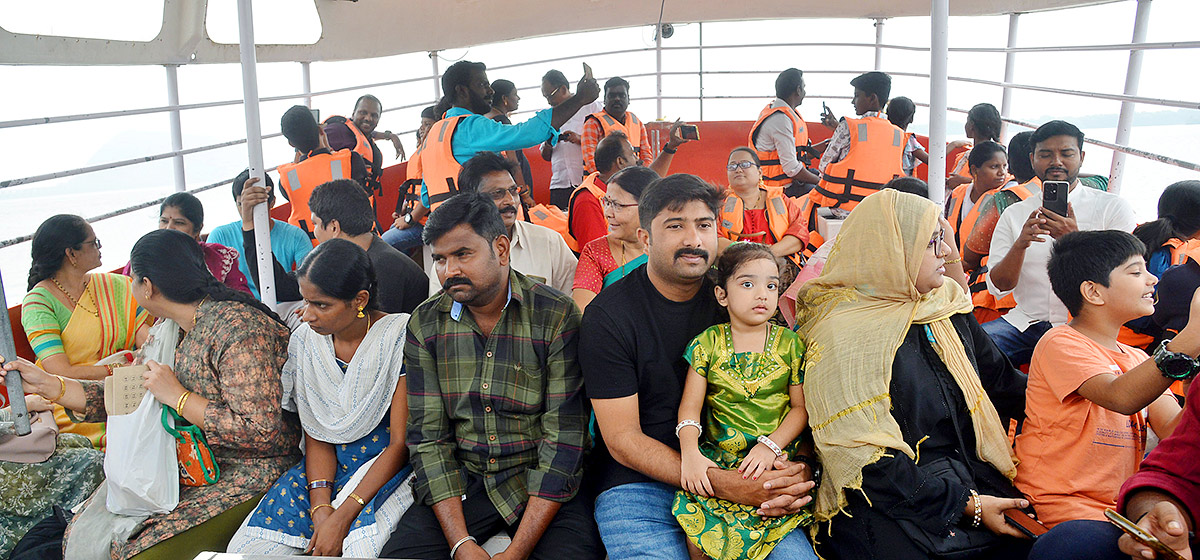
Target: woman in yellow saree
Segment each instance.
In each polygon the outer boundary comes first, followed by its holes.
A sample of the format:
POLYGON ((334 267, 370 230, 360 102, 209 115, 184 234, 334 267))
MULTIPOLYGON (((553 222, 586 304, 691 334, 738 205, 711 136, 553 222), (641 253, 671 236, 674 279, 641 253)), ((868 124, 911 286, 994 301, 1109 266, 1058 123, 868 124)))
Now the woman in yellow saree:
MULTIPOLYGON (((90 225, 82 217, 71 215, 55 215, 41 224, 32 238, 32 262, 29 274, 28 292, 22 303, 21 321, 40 366, 54 374, 77 379, 102 379, 111 373, 111 366, 93 365, 105 357, 140 346, 147 336, 150 316, 133 299, 130 278, 117 274, 88 272, 101 266, 100 243, 90 225)), ((55 417, 61 432, 76 433, 87 437, 97 449, 104 449, 104 423, 72 423, 61 406, 55 406, 55 417)))

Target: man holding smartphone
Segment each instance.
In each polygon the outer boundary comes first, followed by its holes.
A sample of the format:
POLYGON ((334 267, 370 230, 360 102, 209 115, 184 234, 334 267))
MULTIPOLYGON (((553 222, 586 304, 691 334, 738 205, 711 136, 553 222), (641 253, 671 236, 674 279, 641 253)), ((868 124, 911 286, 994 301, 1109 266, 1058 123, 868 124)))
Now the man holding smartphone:
POLYGON ((1069 317, 1067 309, 1052 292, 1046 268, 1052 244, 1047 242, 1074 231, 1112 229, 1131 232, 1136 224, 1133 209, 1126 201, 1113 194, 1086 187, 1079 188, 1079 173, 1085 154, 1083 150, 1084 134, 1075 126, 1060 119, 1043 124, 1029 138, 1033 148, 1029 161, 1041 182, 1065 182, 1066 188, 1055 187, 1056 195, 1068 202, 1065 215, 1048 208, 1054 201, 1035 196, 1011 205, 1001 214, 991 241, 989 262, 997 264, 990 267, 987 283, 989 291, 998 298, 1013 294, 1017 305, 1004 316, 983 325, 996 344, 1015 365, 1028 363, 1034 347, 1042 335, 1052 327, 1066 323, 1069 317))

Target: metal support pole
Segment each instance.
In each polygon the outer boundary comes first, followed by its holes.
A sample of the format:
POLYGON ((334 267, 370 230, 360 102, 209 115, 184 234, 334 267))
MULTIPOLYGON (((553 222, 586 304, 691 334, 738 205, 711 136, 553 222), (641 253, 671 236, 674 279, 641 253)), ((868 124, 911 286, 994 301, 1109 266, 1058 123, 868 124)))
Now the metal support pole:
MULTIPOLYGON (((1130 53, 1124 90, 1124 95, 1136 95, 1139 87, 1144 51, 1131 49, 1130 53)), ((1122 146, 1128 145, 1135 112, 1135 106, 1133 102, 1122 102, 1118 122, 1115 143, 1122 146)), ((1132 43, 1136 44, 1145 42, 1148 30, 1151 0, 1138 0, 1135 18, 1132 43)), ((1109 180, 1108 191, 1119 195, 1122 182, 1126 156, 1123 152, 1114 151, 1109 180)))
MULTIPOLYGON (((265 185, 265 174, 263 160, 261 122, 257 81, 252 5, 251 0, 238 0, 239 38, 247 138, 250 177, 259 179, 259 185, 265 185)), ((276 309, 275 285, 270 238, 270 220, 268 203, 264 202, 254 208, 255 243, 259 276, 258 287, 261 301, 272 309, 276 309)))
POLYGON ((941 205, 945 197, 946 167, 946 138, 948 67, 948 34, 949 0, 931 0, 931 45, 929 151, 929 170, 928 174, 929 196, 932 201, 941 205))
MULTIPOLYGON (((177 71, 178 65, 165 65, 168 105, 176 107, 180 106, 179 88, 177 71)), ((172 151, 182 151, 182 133, 180 111, 176 108, 169 112, 172 151)), ((174 183, 175 191, 181 192, 186 190, 186 181, 183 155, 176 155, 172 158, 174 171, 174 183)))
POLYGON ((656 65, 656 84, 657 118, 659 120, 663 119, 663 92, 662 59, 662 27, 660 21, 655 33, 656 65))
POLYGON ((435 104, 439 102, 442 96, 440 86, 440 73, 438 59, 438 51, 430 51, 429 56, 431 60, 432 66, 434 100, 435 104))
MULTIPOLYGON (((1018 33, 1019 13, 1012 13, 1009 17, 1007 48, 1011 49, 1016 48, 1018 40, 1018 33)), ((1004 76, 1004 83, 1013 83, 1015 72, 1016 52, 1006 52, 1004 76)), ((1001 116, 1009 119, 1011 110, 1012 90, 1009 88, 1002 88, 1001 116)), ((1005 137, 1008 124, 1002 119, 1001 138, 1005 137)))
POLYGON ((304 105, 310 108, 312 107, 311 68, 311 63, 306 61, 300 63, 301 65, 302 91, 304 95, 304 105))
MULTIPOLYGON (((5 385, 14 422, 10 425, 0 426, 0 435, 14 433, 18 436, 23 436, 31 433, 30 419, 24 398, 24 393, 21 375, 17 371, 7 372, 5 379, 5 385)), ((5 296, 2 276, 0 276, 0 330, 0 355, 7 361, 13 361, 17 359, 14 336, 9 315, 5 296)))
POLYGON ((883 51, 882 46, 883 40, 884 18, 875 18, 874 22, 875 32, 875 48, 874 71, 882 71, 882 55, 883 51))
POLYGON ((704 69, 703 46, 703 22, 697 24, 699 37, 698 43, 699 81, 699 119, 702 123, 704 119, 704 69))

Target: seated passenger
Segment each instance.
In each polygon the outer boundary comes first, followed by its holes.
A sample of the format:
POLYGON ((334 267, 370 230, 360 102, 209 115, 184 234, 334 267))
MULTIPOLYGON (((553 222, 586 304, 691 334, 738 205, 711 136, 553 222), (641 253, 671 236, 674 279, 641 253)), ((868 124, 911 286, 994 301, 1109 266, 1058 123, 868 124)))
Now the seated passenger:
MULTIPOLYGON (((979 217, 979 211, 986 198, 1003 187, 1009 184, 1008 163, 1007 153, 1001 144, 989 140, 978 144, 968 152, 968 168, 972 181, 955 187, 946 200, 945 216, 952 226, 954 231, 953 242, 965 253, 965 243, 975 227, 979 217)), ((973 259, 968 259, 968 263, 974 261, 973 269, 978 267, 979 256, 973 259)))
MULTIPOLYGON (((499 210, 509 242, 509 260, 513 269, 526 275, 536 282, 542 282, 565 294, 570 293, 578 260, 568 247, 562 236, 548 228, 518 219, 518 189, 513 176, 518 171, 508 160, 493 152, 481 152, 464 164, 456 182, 462 192, 479 192, 489 196, 499 210)), ((434 294, 447 287, 439 278, 433 258, 428 258, 429 293, 434 294)))
POLYGON ((789 197, 803 197, 820 179, 806 164, 816 152, 813 148, 805 122, 798 112, 798 108, 805 98, 805 86, 802 70, 790 68, 780 73, 775 80, 775 99, 761 111, 751 129, 748 140, 748 146, 755 150, 764 167, 762 172, 764 184, 769 187, 782 187, 789 197))
POLYGON ((375 271, 365 251, 345 239, 322 240, 297 273, 307 306, 303 314, 304 324, 291 337, 282 376, 284 409, 298 414, 304 434, 304 459, 277 480, 232 539, 227 550, 241 554, 338 556, 375 558, 412 500, 408 454, 403 437, 408 414, 403 363, 403 347, 408 314, 388 314, 379 309, 375 271))
MULTIPOLYGON (((550 203, 565 211, 569 210, 569 199, 574 188, 579 185, 584 176, 581 146, 581 137, 584 121, 587 116, 603 109, 603 104, 599 101, 594 100, 576 111, 560 128, 559 142, 553 145, 550 141, 544 142, 540 148, 542 158, 551 163, 550 203)), ((570 83, 560 70, 550 70, 542 78, 541 93, 551 108, 555 107, 571 98, 570 83)))
POLYGON ((1069 215, 1061 216, 1042 207, 1041 197, 1031 197, 1012 205, 1000 216, 990 243, 987 287, 994 297, 1001 299, 1011 293, 1017 305, 1001 318, 984 323, 984 328, 1004 353, 1017 365, 1027 363, 1038 340, 1049 328, 1068 322, 1068 313, 1062 302, 1052 296, 1046 269, 1051 247, 1043 235, 1058 239, 1071 231, 1113 229, 1130 232, 1135 224, 1133 209, 1123 198, 1090 188, 1077 189, 1079 171, 1084 159, 1083 134, 1076 126, 1063 121, 1050 121, 1037 129, 1029 140, 1033 147, 1031 163, 1040 181, 1064 181, 1069 183, 1069 215))
POLYGON ((359 153, 344 148, 335 152, 328 147, 324 133, 307 107, 296 105, 286 111, 281 120, 282 133, 292 147, 296 149, 296 162, 278 166, 282 196, 291 203, 291 213, 287 221, 305 231, 312 239, 312 227, 308 222, 310 215, 307 203, 312 190, 319 185, 335 179, 352 178, 361 185, 367 185, 369 176, 365 160, 359 153))
POLYGON ((403 185, 401 195, 404 199, 402 208, 392 214, 394 221, 391 227, 382 233, 381 238, 390 245, 406 254, 421 246, 421 231, 423 227, 424 217, 428 212, 420 203, 420 189, 422 174, 420 155, 424 147, 426 135, 437 119, 434 105, 423 108, 420 117, 419 126, 416 131, 417 149, 407 163, 407 179, 403 185))
POLYGON ((916 138, 915 134, 907 133, 907 128, 912 123, 915 116, 916 106, 909 98, 903 96, 890 99, 887 106, 887 120, 905 132, 906 140, 902 166, 906 176, 912 177, 918 160, 922 163, 928 164, 928 154, 916 138))
POLYGON ((1200 181, 1187 180, 1170 184, 1161 194, 1157 205, 1158 213, 1158 220, 1139 225, 1133 232, 1147 247, 1146 261, 1149 272, 1160 277, 1169 267, 1183 264, 1189 256, 1200 259, 1200 243, 1195 240, 1200 233, 1200 181))
MULTIPOLYGON (((254 279, 257 273, 257 261, 244 250, 244 231, 253 232, 253 207, 264 201, 271 207, 275 206, 274 185, 269 175, 266 175, 266 188, 256 186, 257 180, 251 180, 249 171, 245 170, 232 181, 232 194, 242 219, 214 228, 208 236, 208 242, 242 250, 243 257, 238 264, 239 269, 247 279, 251 293, 257 298, 261 297, 254 279), (254 188, 245 193, 252 199, 243 204, 243 190, 248 183, 254 188), (252 265, 256 270, 251 271, 252 265)), ((269 224, 272 254, 285 271, 294 271, 313 248, 307 233, 296 226, 276 219, 270 219, 269 224)), ((276 301, 289 301, 278 296, 276 301)))
POLYGON ((789 285, 803 259, 800 252, 804 247, 808 237, 808 225, 804 220, 800 203, 785 195, 783 187, 767 187, 763 181, 762 167, 757 154, 751 148, 743 146, 732 149, 727 161, 727 174, 730 190, 723 202, 717 251, 722 252, 733 241, 749 241, 767 245, 775 256, 788 258, 793 263, 792 270, 787 274, 785 284, 789 285))
MULTIPOLYGON (((190 193, 178 192, 167 197, 160 206, 158 229, 174 229, 188 234, 197 240, 204 252, 206 262, 209 270, 217 280, 236 290, 251 293, 246 277, 239 268, 239 253, 237 249, 214 243, 207 243, 200 240, 203 225, 204 211, 201 201, 190 193)), ((121 273, 127 276, 132 274, 128 263, 121 273)))
MULTIPOLYGON (((1037 176, 1030 162, 1033 148, 1029 140, 1035 131, 1024 131, 1014 135, 1010 140, 1008 148, 1009 155, 1010 171, 1018 183, 1024 185, 1032 192, 1041 192, 1041 181, 1037 176)), ((1082 185, 1102 191, 1108 191, 1108 175, 1099 175, 1080 173, 1079 180, 1082 185)))
POLYGON ((1029 506, 1010 482, 1016 470, 1002 419, 1023 415, 1025 377, 1007 361, 974 319, 965 290, 944 280, 942 268, 952 249, 939 222, 939 208, 926 199, 889 189, 867 197, 846 220, 822 275, 800 289, 802 312, 798 327, 806 342, 805 401, 824 474, 814 504, 822 542, 835 557, 847 559, 1022 558, 1028 546, 1016 529, 1006 523, 1003 511, 1029 506))
POLYGON ((648 168, 636 166, 621 170, 608 181, 607 194, 601 199, 608 225, 609 234, 583 245, 574 277, 572 298, 582 312, 601 289, 615 282, 646 262, 645 246, 639 238, 638 204, 643 190, 660 176, 648 168))
POLYGON ((382 152, 375 143, 376 139, 388 139, 395 149, 395 159, 405 159, 405 152, 399 136, 389 131, 377 131, 383 111, 382 105, 379 99, 373 95, 368 94, 357 98, 350 120, 340 116, 333 116, 326 119, 322 128, 326 136, 329 148, 335 152, 345 148, 357 153, 362 157, 367 168, 366 185, 368 192, 374 193, 381 187, 380 182, 384 166, 382 152))
MULTIPOLYGON (((34 233, 31 244, 32 260, 28 280, 28 292, 21 305, 21 323, 36 357, 38 366, 56 375, 71 379, 100 380, 111 374, 113 366, 96 366, 96 362, 121 351, 131 350, 142 345, 148 336, 150 317, 135 298, 130 278, 117 274, 88 272, 101 266, 101 244, 91 226, 82 217, 64 214, 51 217, 42 223, 34 233)), ((76 433, 87 437, 95 448, 104 450, 104 423, 74 423, 56 401, 55 418, 61 432, 76 433)))
MULTIPOLYGON (((423 235, 431 246, 438 277, 447 289, 419 306, 409 324, 404 350, 410 419, 407 440, 414 468, 417 502, 407 512, 381 552, 381 557, 434 559, 483 557, 480 542, 504 531, 513 538, 504 554, 517 558, 589 560, 603 558, 589 497, 579 492, 587 434, 587 417, 577 356, 579 313, 569 298, 511 268, 506 227, 489 195, 472 192, 450 198, 431 214, 423 235)), ((463 174, 475 167, 468 161, 463 174)), ((489 157, 508 163, 493 153, 489 157)))
MULTIPOLYGON (((903 175, 903 155, 906 145, 904 132, 884 118, 882 111, 891 89, 891 76, 881 72, 868 72, 850 80, 854 90, 853 105, 858 118, 835 120, 831 114, 827 114, 824 123, 831 128, 836 128, 822 157, 819 166, 822 176, 820 183, 808 196, 816 206, 839 209, 843 215, 851 210, 866 196, 881 189, 884 183, 903 175)), ((815 221, 811 221, 810 228, 815 227, 815 221)))
POLYGON ((951 192, 960 185, 971 182, 972 178, 969 168, 968 157, 973 148, 985 142, 1000 142, 1000 136, 1003 123, 999 112, 994 105, 987 103, 975 104, 968 112, 963 130, 970 141, 958 141, 952 142, 947 146, 947 153, 960 148, 965 149, 956 156, 953 168, 947 175, 946 192, 951 192))
MULTIPOLYGON (((1055 242, 1048 266, 1051 286, 1073 316, 1070 322, 1047 331, 1036 347, 1030 364, 1025 423, 1014 445, 1019 463, 1015 484, 1032 502, 1042 523, 1052 528, 1067 521, 1081 520, 1062 530, 1104 534, 1109 527, 1103 511, 1115 507, 1120 483, 1133 475, 1145 453, 1147 424, 1161 438, 1167 438, 1175 428, 1180 406, 1167 389, 1175 380, 1142 351, 1116 341, 1119 329, 1127 321, 1153 313, 1152 292, 1158 278, 1146 272, 1143 244, 1128 233, 1115 231, 1074 232, 1055 242)), ((1200 325, 1195 325, 1168 346, 1174 350, 1200 351, 1200 325)))
MULTIPOLYGON (((257 301, 216 281, 209 272, 198 244, 188 235, 169 230, 157 230, 144 235, 132 248, 133 293, 150 314, 175 323, 183 333, 174 352, 162 351, 163 358, 173 358, 174 364, 149 361, 145 385, 154 398, 202 431, 221 474, 217 483, 203 486, 179 486, 179 505, 169 513, 152 515, 140 523, 131 535, 111 543, 111 558, 125 560, 150 549, 162 557, 192 558, 204 550, 220 549, 229 538, 234 525, 248 514, 267 487, 298 459, 299 427, 293 416, 285 415, 280 408, 282 394, 279 373, 287 357, 287 330, 273 312, 257 301)), ((89 421, 105 420, 103 385, 100 381, 62 379, 22 359, 5 364, 5 370, 20 370, 27 391, 56 401, 89 421)), ((75 520, 89 516, 88 509, 106 508, 104 498, 94 496, 75 520)), ((66 557, 73 558, 72 526, 65 535, 66 557)))

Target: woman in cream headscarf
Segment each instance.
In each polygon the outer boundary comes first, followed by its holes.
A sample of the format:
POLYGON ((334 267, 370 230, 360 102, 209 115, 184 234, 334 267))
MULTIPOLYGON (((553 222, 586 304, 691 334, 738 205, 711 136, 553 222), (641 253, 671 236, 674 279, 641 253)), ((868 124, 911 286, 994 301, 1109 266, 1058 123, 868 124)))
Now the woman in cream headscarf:
POLYGON ((973 318, 971 302, 959 286, 943 279, 945 260, 950 251, 936 205, 920 197, 888 189, 867 197, 849 216, 837 238, 822 275, 801 288, 799 328, 806 341, 806 406, 825 476, 815 496, 820 537, 838 558, 1024 558, 1029 545, 1007 536, 1020 536, 1003 518, 1003 510, 1028 506, 1011 484, 1015 469, 1001 416, 1023 416, 1025 379, 1002 355, 973 318))

